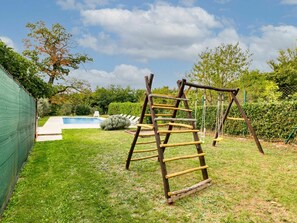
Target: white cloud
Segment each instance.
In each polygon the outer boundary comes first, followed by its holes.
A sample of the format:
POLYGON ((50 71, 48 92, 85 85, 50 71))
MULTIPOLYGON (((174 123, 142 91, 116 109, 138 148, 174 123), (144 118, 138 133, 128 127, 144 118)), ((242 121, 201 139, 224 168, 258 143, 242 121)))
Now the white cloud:
POLYGON ((199 7, 194 7, 190 8, 158 3, 159 4, 153 5, 147 10, 143 10, 111 9, 85 10, 81 12, 84 24, 88 26, 98 26, 104 31, 98 36, 85 35, 79 41, 82 46, 90 47, 95 50, 112 55, 117 54, 131 55, 139 59, 160 58, 179 58, 188 59, 193 57, 193 53, 184 55, 185 52, 193 52, 195 49, 195 44, 200 43, 202 47, 206 39, 211 39, 222 25, 215 17, 199 7), (92 39, 93 46, 90 45, 89 39, 92 39))
POLYGON ((57 0, 56 2, 62 9, 69 10, 78 10, 89 9, 93 9, 107 5, 109 1, 107 0, 57 0))
POLYGON ((243 36, 229 23, 210 14, 200 7, 184 7, 158 3, 145 10, 111 9, 87 10, 81 11, 82 20, 86 26, 94 26, 100 28, 100 33, 96 35, 86 34, 79 39, 79 45, 86 47, 91 48, 101 53, 109 55, 122 55, 129 56, 140 61, 147 61, 151 59, 174 59, 195 62, 199 54, 207 48, 213 48, 218 46, 222 43, 226 44, 239 42, 241 49, 249 49, 253 56, 253 61, 252 68, 263 70, 269 70, 267 63, 268 60, 276 58, 280 49, 284 49, 292 47, 296 44, 297 34, 297 27, 284 25, 280 26, 275 26, 269 25, 261 27, 257 30, 257 34, 243 36))
POLYGON ((12 39, 9 38, 4 36, 0 36, 0 39, 8 46, 14 49, 15 51, 16 49, 16 47, 12 39))
POLYGON ((283 4, 296 5, 297 5, 297 0, 281 0, 282 5, 283 4))
POLYGON ((106 71, 93 69, 89 70, 75 70, 71 72, 71 76, 75 78, 86 80, 90 82, 92 89, 96 89, 96 86, 102 87, 106 87, 111 84, 118 85, 125 87, 130 86, 134 88, 143 88, 144 84, 144 76, 148 75, 152 72, 146 68, 141 69, 134 66, 125 64, 122 64, 115 67, 113 71, 110 72, 106 71))

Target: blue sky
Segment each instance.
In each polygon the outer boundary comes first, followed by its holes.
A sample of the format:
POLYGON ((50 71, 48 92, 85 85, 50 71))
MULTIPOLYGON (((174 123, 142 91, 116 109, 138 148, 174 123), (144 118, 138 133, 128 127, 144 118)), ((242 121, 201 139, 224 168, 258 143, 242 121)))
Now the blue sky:
POLYGON ((199 53, 203 52, 207 48, 213 48, 223 43, 235 43, 239 42, 242 49, 248 49, 253 55, 251 69, 258 69, 262 71, 270 71, 266 61, 276 58, 280 49, 292 48, 297 46, 297 0, 193 0, 149 1, 129 0, 125 1, 111 0, 0 0, 0 38, 10 46, 20 53, 24 50, 22 41, 29 32, 25 26, 29 22, 44 21, 48 27, 55 23, 60 23, 73 35, 73 39, 77 42, 77 48, 73 51, 87 54, 94 59, 93 63, 84 64, 80 69, 71 72, 69 76, 89 81, 94 90, 95 86, 104 87, 113 84, 135 88, 144 88, 144 76, 150 73, 155 73, 154 87, 168 86, 172 87, 176 86, 176 80, 180 79, 191 69, 198 58, 199 53))

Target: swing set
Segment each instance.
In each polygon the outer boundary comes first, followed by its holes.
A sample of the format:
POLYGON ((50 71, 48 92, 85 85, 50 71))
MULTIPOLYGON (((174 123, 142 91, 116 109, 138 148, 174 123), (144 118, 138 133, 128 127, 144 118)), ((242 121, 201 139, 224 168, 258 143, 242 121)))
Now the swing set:
POLYGON ((188 93, 191 88, 196 88, 196 99, 194 104, 195 108, 195 118, 197 118, 197 110, 198 92, 198 88, 204 91, 202 98, 202 113, 201 117, 200 136, 201 141, 205 143, 206 131, 206 104, 207 100, 206 95, 206 90, 214 91, 218 93, 217 105, 215 125, 215 133, 212 144, 215 147, 216 143, 223 140, 224 130, 224 125, 226 120, 239 121, 244 121, 249 130, 253 137, 258 149, 260 153, 264 154, 264 152, 256 134, 250 122, 240 104, 236 96, 238 95, 239 89, 218 88, 210 86, 200 85, 193 83, 188 82, 185 84, 189 87, 187 91, 188 93), (234 117, 228 116, 233 103, 235 103, 241 116, 242 117, 234 117), (225 100, 224 93, 228 94, 230 99, 226 110, 224 110, 225 100))

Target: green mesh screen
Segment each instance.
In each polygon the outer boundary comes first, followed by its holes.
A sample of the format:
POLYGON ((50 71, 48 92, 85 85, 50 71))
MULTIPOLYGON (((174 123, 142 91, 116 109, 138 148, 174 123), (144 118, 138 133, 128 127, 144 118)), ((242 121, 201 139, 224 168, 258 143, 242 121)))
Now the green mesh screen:
POLYGON ((10 75, 0 66, 0 214, 1 214, 12 191, 16 182, 18 174, 34 143, 36 126, 36 100, 26 92, 20 85, 16 83, 10 75))

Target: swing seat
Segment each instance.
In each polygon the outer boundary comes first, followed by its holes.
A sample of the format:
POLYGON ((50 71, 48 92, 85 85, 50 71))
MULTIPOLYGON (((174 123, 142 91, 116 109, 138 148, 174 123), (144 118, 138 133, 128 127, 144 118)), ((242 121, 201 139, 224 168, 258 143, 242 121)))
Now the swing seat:
POLYGON ((218 142, 223 140, 223 138, 221 137, 217 137, 219 138, 214 138, 213 141, 217 141, 218 142))

